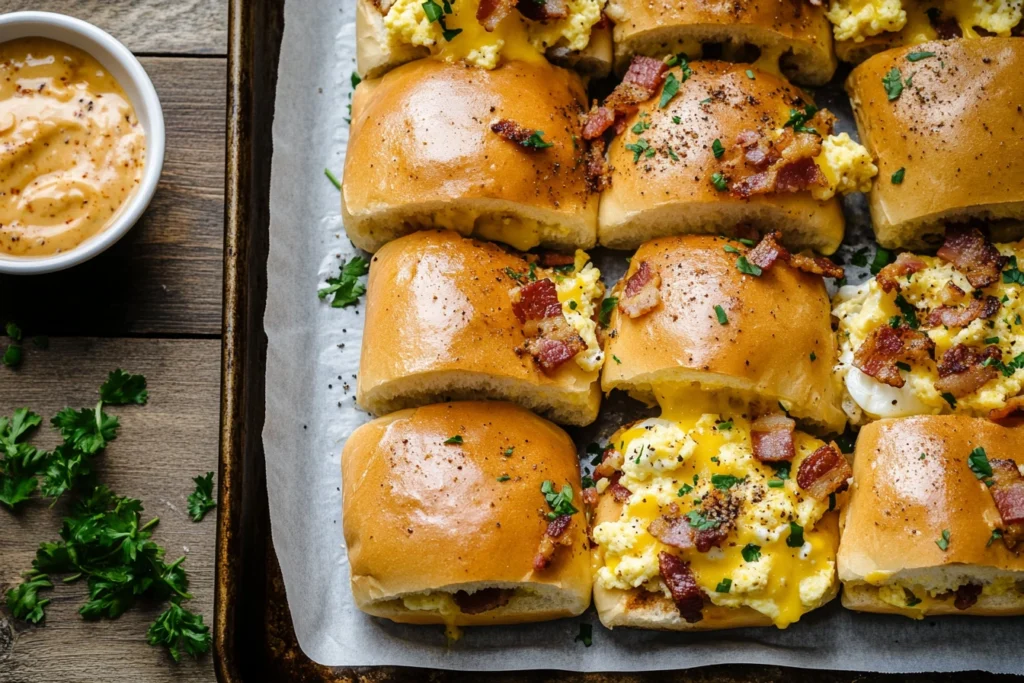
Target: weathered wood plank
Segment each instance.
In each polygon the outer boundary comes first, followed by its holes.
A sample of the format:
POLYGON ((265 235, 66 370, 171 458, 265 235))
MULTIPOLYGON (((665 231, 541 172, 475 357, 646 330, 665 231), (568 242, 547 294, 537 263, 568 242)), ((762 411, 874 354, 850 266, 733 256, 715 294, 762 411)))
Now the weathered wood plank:
POLYGON ((90 22, 109 32, 134 52, 168 54, 198 54, 225 55, 227 46, 227 0, 97 0, 0 0, 0 12, 27 10, 49 11, 71 15, 90 22))
MULTIPOLYGON (((117 367, 147 375, 151 398, 147 406, 113 407, 108 411, 120 417, 122 431, 99 458, 99 479, 120 494, 142 499, 147 514, 161 517, 154 536, 173 560, 184 553, 195 599, 188 604, 209 623, 213 615, 215 510, 200 523, 193 523, 186 513, 186 497, 193 489, 192 477, 217 469, 218 452, 220 343, 215 340, 171 340, 55 338, 46 352, 29 347, 22 368, 16 373, 0 367, 0 414, 9 416, 15 407, 27 406, 48 419, 63 406, 92 406, 107 372, 117 367)), ((95 681, 122 683, 214 680, 212 658, 175 664, 162 651, 145 643, 145 630, 159 612, 160 606, 139 606, 114 621, 84 622, 76 613, 86 593, 84 584, 56 587, 45 626, 36 627, 19 622, 9 623, 0 609, 0 683, 95 681), (14 627, 13 643, 4 638, 14 627)), ((16 515, 0 509, 0 590, 18 582, 19 573, 30 566, 38 542, 57 539, 64 502, 52 510, 38 500, 16 515)), ((48 448, 57 442, 55 431, 45 426, 33 441, 48 448)))
POLYGON ((113 336, 167 334, 215 335, 221 332, 221 295, 223 239, 226 79, 226 59, 148 58, 141 60, 154 81, 164 109, 167 132, 167 151, 161 184, 144 218, 117 245, 88 263, 60 273, 26 278, 0 277, 0 324, 13 319, 22 324, 28 334, 113 336))

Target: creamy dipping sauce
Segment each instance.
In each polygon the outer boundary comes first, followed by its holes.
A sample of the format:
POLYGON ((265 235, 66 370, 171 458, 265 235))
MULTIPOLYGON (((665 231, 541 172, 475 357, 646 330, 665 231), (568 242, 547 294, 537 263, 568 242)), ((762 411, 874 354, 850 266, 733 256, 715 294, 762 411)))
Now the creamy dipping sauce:
POLYGON ((142 180, 146 149, 145 132, 120 85, 97 60, 81 50, 61 42, 42 38, 25 38, 0 44, 0 257, 40 257, 68 251, 107 228, 142 180))

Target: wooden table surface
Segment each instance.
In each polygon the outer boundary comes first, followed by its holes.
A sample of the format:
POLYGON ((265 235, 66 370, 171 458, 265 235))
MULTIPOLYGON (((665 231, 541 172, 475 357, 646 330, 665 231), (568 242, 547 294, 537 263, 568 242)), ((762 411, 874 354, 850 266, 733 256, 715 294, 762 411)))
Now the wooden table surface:
MULTIPOLYGON (((215 512, 196 524, 186 514, 186 497, 193 489, 192 477, 217 469, 219 413, 228 0, 0 0, 0 13, 27 9, 58 11, 86 19, 111 33, 137 54, 152 79, 163 105, 167 130, 166 159, 160 186, 145 217, 119 244, 91 262, 63 273, 30 278, 0 277, 0 323, 17 320, 27 336, 45 335, 51 339, 48 351, 26 344, 24 361, 16 372, 0 366, 0 416, 25 405, 48 419, 61 408, 91 406, 107 372, 118 367, 147 376, 151 396, 148 406, 110 408, 121 418, 121 433, 99 459, 99 478, 118 493, 142 499, 147 514, 161 517, 154 537, 173 559, 184 553, 195 599, 187 604, 212 623, 214 582, 215 512)), ((139 605, 115 621, 84 622, 76 613, 86 594, 84 582, 55 588, 44 626, 36 627, 14 620, 0 608, 0 683, 214 681, 212 657, 175 664, 164 652, 145 643, 145 630, 163 607, 139 605)), ((16 515, 0 509, 0 589, 6 591, 30 565, 39 542, 57 539, 63 509, 34 501, 16 515)), ((58 442, 51 429, 43 427, 34 442, 47 449, 58 442)))

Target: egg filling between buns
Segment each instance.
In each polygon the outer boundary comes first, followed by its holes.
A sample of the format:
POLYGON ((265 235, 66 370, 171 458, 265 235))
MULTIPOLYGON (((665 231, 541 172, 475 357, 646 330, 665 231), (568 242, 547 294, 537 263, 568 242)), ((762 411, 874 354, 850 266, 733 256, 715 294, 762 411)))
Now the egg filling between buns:
MULTIPOLYGON (((754 459, 748 417, 718 397, 701 395, 689 387, 681 387, 658 395, 663 411, 661 418, 644 420, 615 434, 609 445, 623 453, 620 484, 632 492, 617 520, 599 523, 591 535, 598 546, 596 580, 604 589, 639 589, 672 598, 659 572, 659 554, 665 550, 688 562, 707 601, 724 608, 748 607, 768 617, 782 629, 834 597, 836 551, 839 538, 833 500, 816 501, 797 486, 794 478, 803 459, 825 444, 801 432, 794 433, 795 459, 775 467, 754 459), (721 545, 703 553, 693 548, 681 551, 662 543, 648 531, 651 523, 674 505, 691 523, 701 524, 700 516, 690 516, 708 495, 724 495, 731 506, 739 506, 735 526, 721 545)), ((601 479, 597 489, 607 488, 608 479, 601 479)))
POLYGON ((1009 36, 1015 27, 1021 23, 1024 0, 930 0, 926 2, 918 0, 833 0, 826 15, 833 25, 836 40, 862 42, 867 38, 888 32, 901 32, 901 43, 911 45, 945 37, 936 28, 937 22, 952 22, 949 30, 955 25, 964 38, 975 38, 987 35, 1009 36))
MULTIPOLYGON (((874 598, 901 610, 905 610, 904 615, 917 619, 923 619, 926 613, 941 605, 951 605, 955 601, 957 588, 970 584, 979 585, 979 578, 975 575, 951 576, 945 580, 927 585, 903 580, 889 580, 883 572, 879 572, 877 577, 868 576, 868 581, 848 582, 844 583, 843 589, 850 598, 874 598)), ((980 582, 981 587, 980 596, 1002 598, 1024 604, 1024 587, 1020 578, 1012 575, 997 575, 988 580, 980 582)))
POLYGON ((563 315, 587 345, 587 350, 574 356, 575 361, 584 371, 596 371, 603 366, 605 356, 597 336, 596 308, 600 305, 605 289, 601 279, 601 271, 590 262, 590 256, 581 250, 577 250, 572 271, 556 273, 554 280, 563 315))

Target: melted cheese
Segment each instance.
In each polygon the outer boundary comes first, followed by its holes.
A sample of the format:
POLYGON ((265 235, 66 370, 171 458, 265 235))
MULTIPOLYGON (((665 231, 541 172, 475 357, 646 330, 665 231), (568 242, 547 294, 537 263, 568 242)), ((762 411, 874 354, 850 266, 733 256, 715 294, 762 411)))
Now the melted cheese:
MULTIPOLYGON (((844 407, 854 423, 863 423, 871 419, 919 414, 958 413, 982 416, 1024 390, 1024 370, 1018 368, 1008 376, 1002 372, 975 392, 957 399, 954 409, 934 386, 938 376, 936 363, 931 361, 912 363, 910 371, 900 371, 906 381, 902 389, 885 385, 853 368, 853 355, 871 332, 902 312, 895 303, 897 292, 885 293, 874 278, 858 286, 843 287, 833 300, 833 312, 839 320, 840 360, 837 371, 843 379, 852 404, 844 407)), ((921 327, 936 344, 935 357, 940 358, 952 346, 961 343, 978 349, 993 343, 1001 348, 1004 365, 1024 353, 1024 300, 1019 284, 1000 281, 984 290, 984 295, 992 295, 1003 302, 994 318, 975 320, 966 327, 926 328, 927 312, 942 305, 941 294, 950 280, 965 292, 964 306, 974 290, 963 275, 938 257, 920 256, 929 266, 901 283, 901 294, 908 303, 917 307, 921 327)), ((1018 243, 995 245, 1005 256, 1014 256, 1024 266, 1024 246, 1018 243)))
MULTIPOLYGON (((588 45, 592 28, 600 19, 604 0, 567 0, 568 15, 564 19, 548 22, 536 22, 526 18, 514 10, 492 31, 486 31, 475 17, 480 0, 450 0, 451 13, 443 16, 445 28, 460 32, 446 41, 441 23, 427 19, 422 0, 395 0, 383 20, 390 41, 394 43, 428 47, 432 54, 447 61, 464 61, 484 69, 493 69, 503 60, 537 61, 542 59, 547 48, 556 45, 563 45, 573 50, 584 50, 588 45)), ((437 4, 440 8, 444 4, 438 0, 437 4)))
POLYGON ((868 192, 871 188, 872 179, 877 175, 878 169, 866 148, 854 141, 845 132, 838 135, 830 135, 822 140, 822 153, 814 159, 828 182, 826 187, 815 186, 810 190, 815 199, 826 200, 834 196, 837 192, 845 195, 854 192, 868 192))
POLYGON ((408 610, 438 612, 445 625, 445 633, 450 642, 460 639, 463 631, 455 624, 460 611, 451 594, 443 593, 432 593, 408 595, 401 598, 403 604, 408 610))
POLYGON ((540 245, 542 235, 549 235, 560 230, 559 226, 543 225, 537 221, 519 216, 500 214, 488 214, 460 208, 446 208, 434 212, 427 218, 420 221, 422 228, 440 228, 452 230, 467 236, 472 235, 486 240, 504 243, 520 251, 527 251, 540 245))
POLYGON ((595 371, 601 368, 604 362, 604 354, 597 336, 596 308, 604 296, 604 286, 601 280, 601 273, 590 261, 589 256, 581 250, 577 250, 575 256, 574 273, 555 275, 556 288, 564 317, 570 323, 587 345, 587 350, 576 355, 574 360, 585 371, 595 371))
POLYGON ((706 552, 682 551, 681 557, 689 562, 699 585, 714 605, 736 608, 749 607, 769 617, 777 627, 784 628, 831 598, 835 581, 835 556, 838 540, 836 514, 828 512, 828 502, 806 497, 793 480, 803 458, 823 444, 799 431, 795 436, 796 456, 791 466, 792 475, 778 487, 768 486, 768 481, 780 481, 775 469, 753 458, 749 422, 741 413, 735 413, 724 399, 681 388, 661 394, 662 418, 643 421, 614 435, 611 443, 624 454, 621 483, 633 492, 617 520, 597 525, 591 534, 604 553, 596 578, 604 588, 626 590, 638 588, 670 596, 660 577, 658 558, 660 551, 680 552, 666 546, 647 532, 650 523, 674 503, 684 514, 699 507, 699 500, 714 488, 713 475, 730 475, 743 480, 731 487, 732 498, 742 503, 735 527, 722 547, 706 552), (803 526, 804 543, 798 547, 789 547, 790 521, 803 526), (760 558, 749 562, 742 555, 748 545, 760 546, 760 558), (728 592, 717 591, 726 579, 732 583, 728 592), (732 421, 731 429, 720 426, 725 420, 732 421))
POLYGON ((926 2, 915 0, 833 0, 826 15, 833 24, 836 39, 861 42, 869 37, 888 32, 901 32, 901 44, 915 44, 936 39, 937 35, 926 13, 931 8, 937 9, 941 16, 955 19, 965 38, 976 38, 982 35, 977 31, 978 27, 991 34, 1009 37, 1013 28, 1021 22, 1023 0, 930 0, 926 2))
MULTIPOLYGON (((906 610, 905 615, 917 619, 923 619, 926 612, 940 604, 953 602, 955 590, 966 582, 959 580, 954 580, 935 586, 925 586, 907 581, 897 580, 883 583, 867 582, 852 582, 844 585, 844 590, 853 595, 861 594, 873 597, 901 610, 906 610)), ((1019 599, 1023 598, 1014 578, 1010 576, 997 576, 992 580, 982 584, 982 596, 1002 596, 1013 593, 1019 599)), ((971 577, 971 582, 978 582, 978 577, 971 577)))

